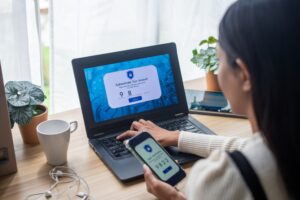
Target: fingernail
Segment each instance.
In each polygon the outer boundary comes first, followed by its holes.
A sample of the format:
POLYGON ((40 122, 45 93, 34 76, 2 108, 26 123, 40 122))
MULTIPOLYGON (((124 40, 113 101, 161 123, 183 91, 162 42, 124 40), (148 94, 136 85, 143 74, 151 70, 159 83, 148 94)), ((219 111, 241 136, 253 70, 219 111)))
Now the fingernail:
POLYGON ((143 165, 144 170, 148 169, 147 168, 146 164, 143 164, 143 165))

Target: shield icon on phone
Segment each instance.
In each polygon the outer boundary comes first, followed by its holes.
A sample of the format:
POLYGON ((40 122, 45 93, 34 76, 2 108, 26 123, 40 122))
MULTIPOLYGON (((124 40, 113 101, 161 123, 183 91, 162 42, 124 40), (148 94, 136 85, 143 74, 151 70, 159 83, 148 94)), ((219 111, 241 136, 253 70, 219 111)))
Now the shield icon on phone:
POLYGON ((134 77, 133 71, 127 71, 127 76, 130 80, 131 79, 134 77))
POLYGON ((144 147, 145 150, 150 153, 152 152, 152 149, 150 145, 146 144, 144 147))

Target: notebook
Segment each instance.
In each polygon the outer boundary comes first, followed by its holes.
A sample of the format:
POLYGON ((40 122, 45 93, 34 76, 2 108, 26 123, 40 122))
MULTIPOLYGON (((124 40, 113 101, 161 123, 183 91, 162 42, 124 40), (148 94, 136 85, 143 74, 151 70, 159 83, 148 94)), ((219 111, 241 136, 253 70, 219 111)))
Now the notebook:
POLYGON ((0 65, 0 105, 1 109, 0 116, 0 125, 1 129, 0 140, 0 176, 5 175, 16 172, 17 168, 15 154, 12 137, 11 129, 10 125, 9 116, 5 94, 4 84, 3 80, 1 66, 1 62, 0 65))

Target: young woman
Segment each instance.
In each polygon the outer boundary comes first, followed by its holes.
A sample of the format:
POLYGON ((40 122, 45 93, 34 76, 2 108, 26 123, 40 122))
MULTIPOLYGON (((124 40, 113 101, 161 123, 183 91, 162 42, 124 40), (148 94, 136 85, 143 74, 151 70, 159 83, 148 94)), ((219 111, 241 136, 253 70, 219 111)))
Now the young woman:
POLYGON ((230 6, 219 25, 219 36, 218 55, 220 63, 220 69, 218 77, 221 88, 231 105, 234 112, 248 116, 253 132, 253 137, 247 139, 202 135, 176 131, 172 132, 162 129, 149 121, 141 120, 133 123, 131 129, 117 137, 121 139, 132 136, 145 129, 149 132, 164 146, 173 145, 178 146, 181 151, 208 157, 195 163, 189 175, 185 192, 181 192, 155 178, 148 167, 144 167, 147 190, 160 199, 251 199, 255 196, 232 158, 226 151, 239 150, 249 162, 257 176, 263 192, 268 199, 300 199, 300 190, 298 189, 300 173, 300 126, 297 121, 300 110, 300 86, 299 82, 300 78, 300 2, 296 0, 239 0, 230 6))

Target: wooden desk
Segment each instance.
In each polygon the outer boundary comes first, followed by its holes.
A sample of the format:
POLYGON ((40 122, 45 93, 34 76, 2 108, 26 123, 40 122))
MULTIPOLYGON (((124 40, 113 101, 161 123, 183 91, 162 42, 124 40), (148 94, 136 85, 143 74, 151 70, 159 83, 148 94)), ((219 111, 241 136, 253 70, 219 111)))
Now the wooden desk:
MULTIPOLYGON (((51 119, 78 120, 79 124, 78 130, 71 135, 70 145, 68 152, 68 166, 72 167, 78 174, 85 178, 90 187, 92 196, 96 199, 155 199, 151 195, 146 192, 145 185, 142 180, 133 182, 125 185, 118 181, 97 156, 89 146, 85 132, 84 125, 80 109, 77 109, 50 116, 51 119)), ((0 184, 0 199, 12 199, 10 200, 23 199, 27 194, 35 193, 46 190, 52 183, 48 175, 49 170, 53 168, 46 163, 46 159, 40 146, 32 146, 24 145, 17 129, 13 129, 13 135, 18 167, 18 172, 12 175, 1 177, 0 184)), ((247 120, 241 119, 218 117, 199 115, 194 115, 196 118, 218 134, 230 136, 240 136, 245 137, 251 134, 250 126, 247 120)), ((190 166, 185 166, 185 169, 189 170, 190 166)))
MULTIPOLYGON (((76 120, 79 122, 78 130, 71 135, 70 143, 68 151, 68 166, 73 168, 81 176, 86 180, 89 185, 93 199, 109 200, 118 199, 133 199, 140 200, 155 199, 152 195, 147 193, 143 180, 138 180, 128 184, 123 184, 117 180, 114 176, 97 156, 89 146, 84 127, 83 119, 80 109, 76 109, 67 112, 51 115, 49 119, 61 119, 69 121, 76 120)), ((53 183, 50 179, 48 172, 53 167, 48 165, 40 145, 34 146, 24 145, 17 128, 13 129, 13 136, 18 168, 18 172, 8 176, 0 177, 0 199, 10 199, 12 200, 23 199, 29 194, 41 192, 46 190, 53 183)), ((248 120, 242 119, 220 117, 200 115, 194 115, 197 119, 203 123, 216 133, 221 135, 246 137, 251 135, 250 127, 248 120)), ((191 165, 187 165, 184 167, 188 173, 191 165)), ((184 183, 179 186, 183 187, 184 183)))

